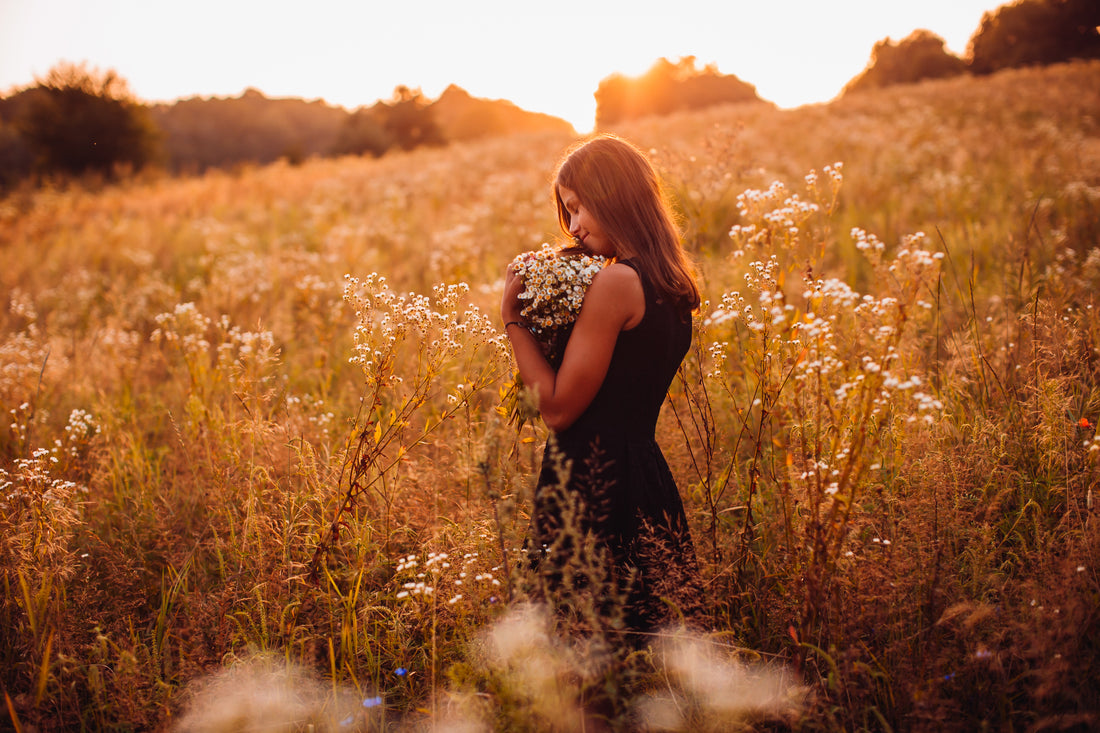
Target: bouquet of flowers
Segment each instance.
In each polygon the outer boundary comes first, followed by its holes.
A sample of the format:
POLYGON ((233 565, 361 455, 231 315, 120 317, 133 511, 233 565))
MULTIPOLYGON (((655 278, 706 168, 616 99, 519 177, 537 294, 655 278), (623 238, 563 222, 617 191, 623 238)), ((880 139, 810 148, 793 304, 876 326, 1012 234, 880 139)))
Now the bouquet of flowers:
MULTIPOLYGON (((560 367, 566 345, 583 302, 584 295, 594 276, 608 262, 606 257, 589 255, 578 243, 559 247, 543 244, 540 249, 523 253, 515 257, 511 265, 515 274, 523 278, 525 287, 519 298, 526 303, 521 309, 521 315, 530 331, 539 342, 548 361, 555 370, 560 367)), ((537 409, 517 373, 514 384, 505 397, 510 420, 521 428, 526 421, 537 415, 537 409)))
POLYGON ((513 260, 511 267, 516 274, 524 279, 525 288, 518 298, 526 302, 521 311, 521 315, 542 346, 548 361, 556 369, 560 366, 566 344, 582 304, 585 293, 594 276, 608 262, 605 257, 588 255, 577 244, 556 248, 544 243, 539 250, 522 253, 513 260))

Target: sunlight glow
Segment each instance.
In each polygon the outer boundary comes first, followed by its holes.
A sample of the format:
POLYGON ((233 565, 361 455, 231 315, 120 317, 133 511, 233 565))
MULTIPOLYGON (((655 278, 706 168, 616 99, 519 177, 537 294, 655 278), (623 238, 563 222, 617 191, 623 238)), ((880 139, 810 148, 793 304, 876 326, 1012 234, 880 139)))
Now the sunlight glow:
POLYGON ((198 0, 184 5, 124 0, 80 1, 0 0, 0 92, 30 84, 61 59, 119 71, 139 97, 149 101, 168 101, 187 96, 235 96, 250 86, 268 95, 319 98, 351 109, 389 97, 399 83, 420 89, 434 99, 452 82, 478 97, 511 100, 523 108, 564 117, 583 133, 593 127, 598 82, 612 73, 641 74, 659 57, 695 56, 700 67, 708 63, 757 87, 759 95, 784 107, 828 101, 867 64, 874 41, 887 37, 899 39, 920 27, 944 36, 950 50, 961 54, 985 11, 997 8, 996 0, 931 0, 920 4, 857 0, 823 3, 806 0, 778 0, 768 3, 736 1, 716 5, 705 0, 683 0, 675 5, 639 0, 626 13, 620 3, 573 0, 533 5, 496 0, 471 0, 461 4, 432 0, 414 5, 361 3, 348 0, 318 0, 306 9, 300 3, 198 0))

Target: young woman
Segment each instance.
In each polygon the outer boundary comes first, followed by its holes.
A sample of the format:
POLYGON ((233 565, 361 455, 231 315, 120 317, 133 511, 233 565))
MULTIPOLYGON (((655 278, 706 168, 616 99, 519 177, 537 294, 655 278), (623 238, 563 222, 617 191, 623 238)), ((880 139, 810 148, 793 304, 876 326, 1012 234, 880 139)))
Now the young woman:
POLYGON ((619 610, 628 629, 645 633, 695 612, 699 602, 696 562, 681 499, 665 459, 654 438, 659 411, 691 340, 691 313, 700 305, 699 291, 653 165, 634 145, 616 137, 602 134, 572 149, 561 162, 553 185, 560 227, 587 252, 612 259, 592 280, 557 371, 546 360, 537 341, 522 322, 520 296, 525 283, 508 271, 501 313, 523 383, 534 389, 542 417, 551 431, 534 500, 531 543, 542 563, 565 567, 584 542, 561 540, 562 526, 573 504, 581 505, 580 527, 604 550, 612 577, 626 603, 619 610))

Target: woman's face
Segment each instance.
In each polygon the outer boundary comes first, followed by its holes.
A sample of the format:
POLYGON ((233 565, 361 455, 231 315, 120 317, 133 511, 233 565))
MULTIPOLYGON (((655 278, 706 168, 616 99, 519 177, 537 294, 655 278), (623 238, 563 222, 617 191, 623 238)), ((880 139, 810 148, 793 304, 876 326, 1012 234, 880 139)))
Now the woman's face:
POLYGON ((564 186, 558 185, 558 192, 568 216, 569 228, 569 234, 583 243, 583 247, 591 254, 610 258, 615 256, 615 247, 604 232, 600 224, 580 200, 574 191, 564 186))

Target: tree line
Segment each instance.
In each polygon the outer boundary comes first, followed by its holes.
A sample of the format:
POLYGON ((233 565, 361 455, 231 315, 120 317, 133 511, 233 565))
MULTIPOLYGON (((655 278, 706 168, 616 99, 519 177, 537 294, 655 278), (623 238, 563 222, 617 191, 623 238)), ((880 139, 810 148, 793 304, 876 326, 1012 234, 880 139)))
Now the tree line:
POLYGON ((1100 3, 1095 0, 1021 0, 984 13, 978 29, 970 37, 964 59, 946 51, 944 39, 928 30, 918 29, 897 43, 888 38, 875 43, 867 67, 843 87, 842 95, 878 88, 970 73, 980 75, 989 74, 1002 69, 1036 65, 1048 65, 1074 59, 1100 58, 1100 3))
POLYGON ((97 175, 110 178, 152 165, 173 172, 200 173, 210 168, 227 168, 245 163, 264 164, 283 159, 295 164, 309 157, 352 155, 380 156, 391 150, 401 150, 519 132, 549 131, 572 132, 572 125, 558 118, 521 109, 510 102, 475 98, 453 85, 436 100, 428 100, 419 90, 399 85, 390 99, 352 111, 317 100, 269 98, 256 89, 246 89, 238 98, 185 98, 170 104, 142 105, 130 91, 127 83, 114 70, 102 71, 80 64, 62 61, 31 87, 0 100, 0 189, 29 177, 97 175))
MULTIPOLYGON (((319 101, 271 99, 252 88, 235 98, 189 98, 167 105, 145 105, 136 100, 125 81, 114 71, 103 72, 63 61, 33 86, 0 100, 0 190, 30 176, 118 175, 152 165, 174 172, 201 172, 209 168, 286 160, 295 163, 312 156, 371 155, 519 131, 572 130, 570 124, 558 118, 524 111, 507 101, 476 99, 454 85, 433 102, 416 89, 398 86, 391 99, 351 111, 319 101)), ((965 60, 947 52, 943 39, 928 30, 919 30, 897 43, 888 38, 874 44, 868 66, 842 89, 842 94, 966 73, 985 74, 1009 67, 1050 64, 1077 58, 1100 58, 1100 3, 1095 0, 1020 0, 984 14, 980 26, 970 38, 965 60)), ((693 56, 674 62, 661 58, 645 74, 632 79, 616 73, 600 81, 596 93, 598 129, 628 120, 718 104, 762 102, 753 86, 710 65, 698 70, 693 56)))

